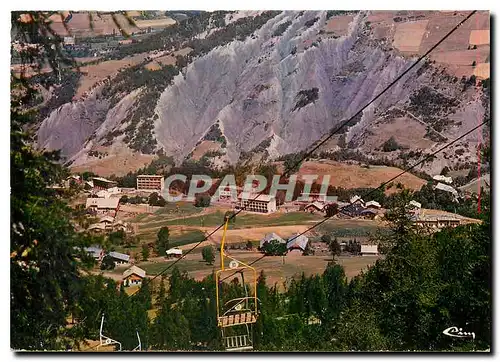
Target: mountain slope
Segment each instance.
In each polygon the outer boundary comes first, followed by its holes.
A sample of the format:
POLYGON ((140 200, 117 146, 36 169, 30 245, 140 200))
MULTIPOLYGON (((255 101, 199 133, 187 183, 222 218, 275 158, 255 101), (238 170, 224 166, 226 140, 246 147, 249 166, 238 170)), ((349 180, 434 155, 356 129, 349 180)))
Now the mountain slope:
MULTIPOLYGON (((220 146, 213 159, 219 165, 257 158, 273 159, 286 154, 302 151, 354 114, 413 62, 416 54, 421 54, 431 46, 428 41, 444 31, 433 26, 438 20, 447 24, 457 24, 467 13, 452 14, 433 12, 397 16, 393 13, 354 12, 348 13, 284 11, 278 12, 220 14, 205 15, 188 26, 180 24, 176 41, 169 35, 151 42, 172 45, 172 50, 150 51, 143 62, 123 69, 113 78, 104 80, 84 97, 56 108, 42 123, 38 132, 38 145, 49 149, 60 148, 64 157, 77 167, 96 161, 93 150, 106 148, 108 155, 99 155, 104 160, 125 147, 143 153, 152 154, 161 150, 179 163, 192 156, 203 141, 219 142, 220 146), (146 67, 153 57, 189 48, 173 65, 163 65, 157 70, 146 67)), ((368 158, 393 160, 429 152, 476 125, 488 111, 489 105, 475 79, 456 76, 468 70, 455 64, 434 62, 431 56, 368 108, 320 151, 357 150, 368 158), (401 147, 391 152, 382 151, 382 146, 392 135, 401 147), (406 124, 408 132, 401 137, 406 124)), ((427 173, 439 172, 443 166, 476 162, 475 145, 480 141, 476 134, 423 168, 427 173)), ((452 49, 457 55, 471 51, 479 57, 486 54, 483 44, 477 50, 468 50, 469 36, 476 28, 463 26, 462 34, 437 54, 444 59, 452 49)))

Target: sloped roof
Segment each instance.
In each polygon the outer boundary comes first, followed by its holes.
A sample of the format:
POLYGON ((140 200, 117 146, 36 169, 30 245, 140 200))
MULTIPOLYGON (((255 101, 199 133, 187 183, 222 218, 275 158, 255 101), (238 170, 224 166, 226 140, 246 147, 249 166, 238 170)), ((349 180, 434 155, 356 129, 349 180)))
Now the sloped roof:
POLYGON ((89 253, 94 254, 99 254, 104 250, 101 247, 97 246, 91 246, 89 247, 85 247, 84 250, 89 253))
POLYGON ((350 202, 351 204, 355 204, 355 203, 359 204, 361 204, 359 203, 364 204, 364 201, 360 196, 356 195, 352 197, 351 196, 350 202))
POLYGON ((93 182, 94 180, 110 183, 116 183, 116 181, 109 180, 102 177, 94 177, 92 178, 93 182))
POLYGON ((128 262, 130 258, 130 256, 129 255, 117 252, 110 252, 107 254, 114 258, 128 262))
POLYGON ((421 208, 422 205, 420 205, 422 204, 414 200, 411 200, 409 203, 409 205, 417 207, 417 208, 421 208))
POLYGON ((438 183, 435 187, 437 189, 444 191, 449 192, 455 195, 455 196, 458 195, 458 192, 452 187, 448 185, 446 185, 442 183, 438 183))
POLYGON ((451 177, 447 177, 443 175, 436 175, 432 177, 434 178, 433 179, 438 181, 442 181, 448 183, 452 183, 452 179, 451 177))
POLYGON ((299 248, 303 250, 305 250, 306 247, 309 241, 309 239, 304 235, 296 236, 300 234, 293 234, 288 240, 287 245, 287 249, 295 248, 299 248))
POLYGON ((86 203, 86 208, 88 208, 94 206, 98 208, 116 209, 118 206, 120 198, 113 198, 109 197, 111 198, 87 198, 86 203))
POLYGON ((106 215, 102 217, 98 220, 102 223, 103 222, 107 222, 112 223, 114 221, 114 217, 106 215))
POLYGON ((306 209, 310 207, 313 207, 321 211, 322 210, 324 209, 325 205, 326 204, 316 201, 305 206, 306 209))
POLYGON ((286 241, 285 240, 275 233, 270 233, 266 235, 260 241, 260 247, 262 247, 265 242, 269 242, 272 240, 276 240, 280 243, 286 243, 286 241))
POLYGON ((96 224, 91 224, 88 228, 88 230, 94 230, 98 229, 101 230, 105 230, 106 226, 104 223, 94 223, 96 224))
POLYGON ((169 254, 182 255, 182 250, 180 249, 172 248, 166 251, 167 256, 169 254))
POLYGON ((381 204, 376 201, 372 200, 370 201, 365 203, 365 207, 369 207, 372 206, 380 208, 381 206, 381 204))
POLYGON ((134 265, 132 266, 123 272, 123 279, 124 279, 134 274, 142 278, 144 278, 146 275, 146 271, 134 265))

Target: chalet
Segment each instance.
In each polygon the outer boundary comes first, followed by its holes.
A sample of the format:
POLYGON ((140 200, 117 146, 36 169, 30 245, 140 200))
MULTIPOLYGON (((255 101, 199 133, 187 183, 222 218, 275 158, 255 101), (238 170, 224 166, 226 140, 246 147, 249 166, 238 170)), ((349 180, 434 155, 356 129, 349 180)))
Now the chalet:
POLYGON ((89 231, 91 231, 97 233, 101 233, 105 231, 106 229, 106 224, 104 223, 94 223, 96 224, 92 224, 86 229, 89 231))
POLYGON ((377 255, 379 254, 378 249, 378 245, 368 245, 364 244, 366 245, 361 245, 361 254, 362 256, 371 255, 377 255))
POLYGON ((267 214, 272 213, 277 211, 276 200, 274 196, 261 194, 262 195, 254 195, 247 192, 243 192, 238 195, 239 203, 239 208, 251 212, 263 213, 267 214))
POLYGON ((352 197, 351 196, 350 203, 353 204, 364 205, 364 201, 363 200, 360 196, 356 195, 352 197))
POLYGON ((85 251, 93 257, 94 257, 95 260, 100 261, 101 261, 104 255, 104 250, 100 247, 96 245, 95 245, 93 246, 92 246, 84 248, 85 251))
POLYGON ((312 203, 316 201, 324 203, 328 201, 336 201, 336 196, 329 196, 330 200, 327 200, 328 197, 326 193, 317 193, 311 192, 307 193, 303 192, 299 195, 298 201, 306 201, 312 203))
POLYGON ((309 212, 313 214, 317 212, 323 212, 325 209, 325 204, 321 202, 317 201, 315 201, 305 206, 304 210, 305 212, 309 212))
POLYGON ((114 222, 111 226, 113 230, 120 230, 127 231, 129 224, 124 222, 120 220, 119 220, 115 222, 114 222))
POLYGON ((109 252, 108 254, 113 260, 116 264, 126 264, 130 262, 130 257, 129 255, 117 252, 109 252))
POLYGON ((294 234, 288 239, 287 244, 287 248, 289 252, 298 252, 296 251, 302 252, 306 249, 308 242, 309 244, 309 239, 304 235, 294 234))
POLYGON ((115 181, 108 180, 104 178, 100 177, 93 177, 92 179, 93 185, 95 190, 106 190, 117 186, 117 182, 115 181))
POLYGON ((123 272, 123 274, 122 281, 125 287, 130 286, 137 286, 142 284, 142 280, 144 279, 146 275, 146 271, 134 265, 129 268, 123 272))
POLYGON ((111 216, 107 215, 103 216, 99 219, 100 224, 101 223, 104 223, 107 227, 112 225, 114 222, 115 218, 111 216))
POLYGON ((172 248, 166 251, 166 257, 169 258, 178 258, 182 257, 182 250, 180 249, 172 248))
POLYGON ((286 243, 286 241, 280 237, 280 236, 275 233, 272 233, 265 235, 265 237, 261 239, 259 244, 261 249, 266 242, 268 242, 274 240, 278 241, 280 243, 286 243))
POLYGON ((99 214, 105 214, 109 213, 110 214, 115 215, 118 210, 119 206, 119 198, 113 198, 87 198, 86 203, 86 209, 94 213, 99 214))

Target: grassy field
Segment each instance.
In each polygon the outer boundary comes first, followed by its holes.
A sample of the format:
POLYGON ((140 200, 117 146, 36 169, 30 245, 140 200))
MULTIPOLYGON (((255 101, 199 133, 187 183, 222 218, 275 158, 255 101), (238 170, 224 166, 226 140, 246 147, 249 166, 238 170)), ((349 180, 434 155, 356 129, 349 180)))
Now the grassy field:
MULTIPOLYGON (((237 215, 235 224, 231 224, 230 229, 236 229, 264 226, 281 226, 302 224, 305 222, 322 220, 322 216, 313 215, 309 213, 299 212, 291 212, 287 213, 282 213, 271 215, 248 214, 237 215)), ((145 222, 139 225, 139 230, 158 228, 165 226, 181 225, 199 227, 217 227, 222 223, 225 213, 219 210, 212 213, 196 216, 181 218, 170 220, 157 220, 149 219, 145 222)))

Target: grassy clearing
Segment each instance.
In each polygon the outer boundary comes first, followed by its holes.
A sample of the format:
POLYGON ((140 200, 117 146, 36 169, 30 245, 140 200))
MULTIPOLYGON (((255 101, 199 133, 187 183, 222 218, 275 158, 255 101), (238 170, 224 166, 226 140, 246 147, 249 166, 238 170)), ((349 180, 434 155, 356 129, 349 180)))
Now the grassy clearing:
POLYGON ((200 212, 204 209, 196 207, 191 203, 185 202, 180 202, 176 203, 167 203, 166 206, 156 211, 154 215, 172 216, 176 216, 190 214, 195 214, 200 212))
POLYGON ((200 216, 188 217, 171 220, 165 220, 153 221, 145 223, 139 226, 139 230, 144 229, 155 228, 159 228, 163 226, 177 225, 209 227, 212 226, 218 226, 223 220, 224 215, 221 211, 217 211, 213 213, 200 216))
POLYGON ((198 230, 193 230, 185 232, 179 235, 175 235, 170 237, 170 246, 172 247, 176 247, 201 241, 205 238, 205 234, 202 231, 198 230))

